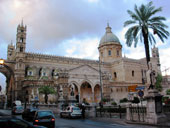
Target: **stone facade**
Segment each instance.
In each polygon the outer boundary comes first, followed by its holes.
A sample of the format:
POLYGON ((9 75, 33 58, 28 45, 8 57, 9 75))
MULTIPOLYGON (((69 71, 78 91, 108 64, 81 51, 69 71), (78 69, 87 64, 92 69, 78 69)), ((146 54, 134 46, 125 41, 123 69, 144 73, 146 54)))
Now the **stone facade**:
MULTIPOLYGON (((10 98, 13 91, 13 100, 16 99, 22 100, 24 102, 26 100, 30 102, 38 97, 39 102, 44 102, 43 95, 39 94, 38 88, 42 86, 50 86, 54 87, 58 94, 53 95, 49 96, 49 101, 53 103, 58 101, 60 97, 59 92, 62 88, 63 93, 63 97, 66 101, 70 98, 71 88, 74 88, 74 95, 77 101, 81 102, 85 99, 88 103, 99 103, 101 99, 101 87, 103 91, 103 97, 108 99, 113 100, 118 102, 121 98, 127 98, 129 93, 129 87, 134 85, 147 87, 150 83, 147 83, 147 67, 145 58, 139 59, 139 60, 122 57, 122 46, 119 41, 119 40, 111 31, 111 27, 108 25, 106 28, 106 33, 102 38, 99 45, 98 49, 99 51, 100 61, 96 60, 92 60, 82 59, 67 57, 55 56, 33 53, 25 52, 26 46, 26 29, 28 28, 21 23, 17 28, 17 34, 16 45, 10 44, 8 46, 6 65, 12 69, 14 74, 14 79, 12 84, 7 83, 7 92, 10 98), (101 67, 101 82, 100 79, 100 72, 99 67, 101 67)), ((153 57, 151 59, 152 64, 153 68, 156 72, 160 72, 159 56, 158 49, 154 47, 152 50, 153 57)))

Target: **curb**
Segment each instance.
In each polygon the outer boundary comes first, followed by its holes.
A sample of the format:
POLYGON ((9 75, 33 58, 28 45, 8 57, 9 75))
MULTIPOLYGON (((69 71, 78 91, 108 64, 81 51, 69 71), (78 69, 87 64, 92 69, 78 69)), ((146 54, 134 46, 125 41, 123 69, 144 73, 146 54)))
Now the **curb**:
POLYGON ((128 121, 124 121, 128 124, 136 124, 141 125, 154 126, 166 128, 170 128, 170 124, 151 124, 144 122, 136 122, 128 121))

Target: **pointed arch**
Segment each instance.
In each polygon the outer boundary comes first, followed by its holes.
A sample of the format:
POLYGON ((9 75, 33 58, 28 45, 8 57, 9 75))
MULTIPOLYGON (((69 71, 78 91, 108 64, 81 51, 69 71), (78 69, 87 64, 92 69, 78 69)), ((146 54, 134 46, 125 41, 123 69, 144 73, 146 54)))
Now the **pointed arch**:
POLYGON ((80 89, 80 93, 81 99, 80 98, 81 102, 83 102, 92 103, 93 101, 92 87, 92 85, 88 82, 85 80, 86 81, 82 82, 80 89))

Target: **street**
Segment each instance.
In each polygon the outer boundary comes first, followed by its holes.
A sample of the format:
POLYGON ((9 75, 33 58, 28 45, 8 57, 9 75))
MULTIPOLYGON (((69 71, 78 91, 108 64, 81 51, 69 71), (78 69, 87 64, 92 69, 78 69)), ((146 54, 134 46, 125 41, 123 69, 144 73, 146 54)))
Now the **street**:
MULTIPOLYGON (((103 121, 99 121, 92 119, 94 120, 88 119, 75 119, 61 118, 57 116, 56 117, 55 125, 56 127, 54 128, 158 128, 156 127, 149 126, 143 125, 135 125, 127 124, 123 125, 114 123, 108 123, 103 121)), ((11 115, 11 110, 4 110, 0 109, 0 112, 5 113, 11 115)), ((22 116, 20 115, 16 115, 17 117, 22 119, 22 116)))

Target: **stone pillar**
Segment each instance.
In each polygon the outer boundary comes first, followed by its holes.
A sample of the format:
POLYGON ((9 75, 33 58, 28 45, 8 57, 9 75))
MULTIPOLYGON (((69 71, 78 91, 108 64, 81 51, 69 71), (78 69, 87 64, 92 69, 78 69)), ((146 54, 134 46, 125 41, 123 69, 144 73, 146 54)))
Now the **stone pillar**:
POLYGON ((146 122, 150 124, 156 124, 163 123, 167 121, 166 117, 162 112, 162 95, 159 94, 157 90, 153 89, 152 89, 148 91, 148 95, 146 96, 147 100, 147 109, 146 122))
POLYGON ((130 104, 126 104, 126 120, 129 121, 130 121, 130 104))
POLYGON ((95 98, 94 99, 95 94, 94 96, 94 91, 92 89, 92 104, 95 104, 94 100, 95 98))

